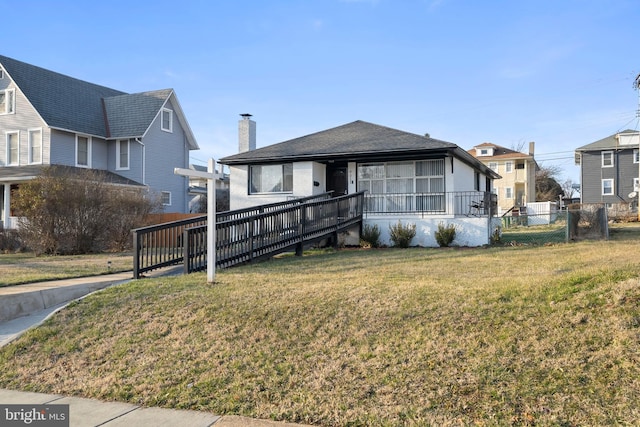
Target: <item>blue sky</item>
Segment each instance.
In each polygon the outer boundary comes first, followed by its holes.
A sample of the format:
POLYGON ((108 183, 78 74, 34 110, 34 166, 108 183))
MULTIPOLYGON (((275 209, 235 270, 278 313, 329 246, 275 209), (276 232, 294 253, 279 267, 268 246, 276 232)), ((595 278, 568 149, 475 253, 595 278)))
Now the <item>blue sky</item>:
POLYGON ((466 149, 487 141, 511 148, 535 140, 538 163, 563 169, 560 178, 579 182, 578 169, 574 166, 573 150, 624 129, 637 129, 638 92, 632 86, 640 70, 640 56, 636 53, 640 32, 640 3, 636 0, 543 0, 537 1, 499 0, 245 0, 120 1, 96 2, 33 0, 0 0, 0 10, 4 10, 1 54, 91 82, 132 93, 173 87, 202 150, 192 153, 192 162, 204 165, 208 157, 218 158, 237 153, 237 124, 240 113, 252 113, 257 124, 258 148, 358 120, 363 120, 452 142, 466 149))

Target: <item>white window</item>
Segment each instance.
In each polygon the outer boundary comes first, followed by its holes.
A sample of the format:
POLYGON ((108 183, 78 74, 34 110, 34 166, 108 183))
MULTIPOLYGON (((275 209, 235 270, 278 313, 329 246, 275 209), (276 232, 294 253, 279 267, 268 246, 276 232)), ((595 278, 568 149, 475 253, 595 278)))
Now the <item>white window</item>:
POLYGON ((172 110, 165 108, 163 108, 161 112, 161 128, 163 131, 172 132, 173 112, 172 110))
POLYGON ((292 163, 284 163, 286 164, 266 165, 256 165, 250 166, 249 194, 266 193, 285 193, 293 191, 293 167, 292 163))
POLYGON ((167 191, 162 191, 161 194, 161 199, 162 205, 169 206, 171 206, 171 192, 167 191))
POLYGON ((505 162, 505 170, 507 173, 511 173, 513 170, 513 162, 509 161, 505 162))
POLYGON ((129 151, 130 149, 129 140, 118 140, 116 144, 116 170, 129 170, 129 151))
POLYGON ((5 90, 0 90, 0 114, 13 114, 15 111, 15 89, 7 89, 5 90))
POLYGON ((444 193, 445 189, 444 168, 444 159, 418 161, 378 163, 367 163, 358 165, 358 172, 357 191, 368 191, 365 209, 370 212, 398 212, 421 211, 444 211, 444 193))
POLYGON ((603 151, 601 154, 602 166, 603 168, 608 167, 613 167, 614 165, 614 158, 613 151, 603 151))
POLYGON ((513 199, 513 188, 511 187, 506 187, 505 190, 505 199, 513 199))
POLYGON ((7 132, 6 136, 7 158, 7 165, 19 165, 19 132, 15 131, 16 132, 7 132))
POLYGON ((489 154, 489 150, 487 149, 480 149, 479 155, 482 156, 487 156, 489 154))
POLYGON ((76 135, 76 166, 83 167, 91 167, 91 138, 86 136, 76 135))
POLYGON ((640 157, 639 152, 640 150, 638 149, 634 149, 633 152, 633 163, 638 164, 636 163, 640 163, 640 157))
POLYGON ((614 185, 614 180, 612 179, 603 179, 602 182, 602 195, 613 195, 614 193, 614 189, 613 191, 614 185))
POLYGON ((498 163, 496 162, 490 162, 488 165, 490 169, 497 172, 498 168, 498 163))
POLYGON ((640 178, 633 178, 633 191, 639 191, 640 185, 640 178))
POLYGON ((30 129, 28 132, 28 136, 29 152, 28 151, 29 160, 28 158, 29 163, 42 163, 42 129, 30 129))
POLYGON ((4 70, 2 69, 0 69, 0 79, 4 79, 4 70))

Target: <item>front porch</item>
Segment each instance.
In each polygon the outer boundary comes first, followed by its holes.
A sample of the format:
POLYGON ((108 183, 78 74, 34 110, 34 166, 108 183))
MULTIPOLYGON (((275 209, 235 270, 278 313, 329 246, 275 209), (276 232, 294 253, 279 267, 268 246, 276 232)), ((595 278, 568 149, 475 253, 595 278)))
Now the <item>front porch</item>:
POLYGON ((365 194, 363 224, 371 226, 377 225, 381 233, 380 238, 381 244, 391 245, 389 226, 399 223, 416 225, 416 235, 411 242, 411 246, 438 247, 435 237, 439 224, 446 226, 453 224, 456 228, 456 237, 453 244, 457 246, 482 246, 490 243, 492 234, 500 225, 499 219, 495 217, 497 196, 491 192, 473 191, 464 192, 408 193, 365 194))

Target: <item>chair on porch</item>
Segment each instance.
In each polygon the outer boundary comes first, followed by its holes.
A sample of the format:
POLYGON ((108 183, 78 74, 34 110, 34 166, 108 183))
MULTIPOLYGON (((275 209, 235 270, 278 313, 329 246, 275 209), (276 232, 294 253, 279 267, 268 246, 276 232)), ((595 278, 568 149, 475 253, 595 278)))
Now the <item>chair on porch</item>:
POLYGON ((482 201, 472 201, 469 206, 469 210, 467 214, 467 216, 480 216, 485 213, 484 212, 484 200, 480 200, 482 201))

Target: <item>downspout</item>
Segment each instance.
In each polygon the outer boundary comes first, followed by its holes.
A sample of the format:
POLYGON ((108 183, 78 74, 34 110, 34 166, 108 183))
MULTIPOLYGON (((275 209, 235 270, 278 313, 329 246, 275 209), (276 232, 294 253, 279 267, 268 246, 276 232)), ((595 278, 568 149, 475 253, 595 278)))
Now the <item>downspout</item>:
POLYGON ((146 186, 146 149, 145 145, 139 138, 135 138, 135 141, 139 143, 142 147, 142 184, 146 186))

